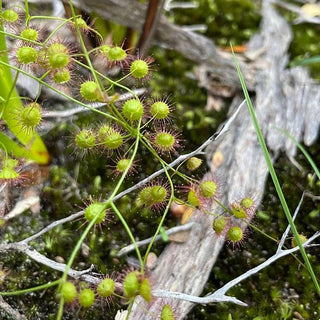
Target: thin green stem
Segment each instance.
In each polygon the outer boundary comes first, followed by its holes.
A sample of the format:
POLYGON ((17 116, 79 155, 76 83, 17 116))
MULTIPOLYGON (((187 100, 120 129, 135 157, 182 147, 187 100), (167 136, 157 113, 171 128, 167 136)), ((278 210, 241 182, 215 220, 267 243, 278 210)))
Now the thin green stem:
POLYGON ((93 77, 96 83, 99 84, 101 91, 103 88, 103 87, 95 72, 95 68, 93 66, 86 47, 80 30, 78 24, 76 17, 75 11, 71 0, 69 2, 70 10, 71 8, 72 17, 74 21, 77 34, 79 40, 81 45, 82 51, 93 77))
POLYGON ((47 83, 33 75, 26 72, 25 71, 6 63, 2 61, 0 61, 0 65, 3 65, 11 68, 14 70, 19 71, 24 74, 37 81, 47 87, 51 89, 60 95, 75 103, 80 105, 92 111, 100 114, 110 119, 118 122, 116 118, 112 116, 111 115, 89 106, 63 92, 59 90, 47 83))
POLYGON ((165 220, 167 214, 169 210, 171 204, 174 198, 174 186, 170 176, 167 170, 166 169, 166 165, 162 164, 164 170, 169 182, 170 186, 170 197, 168 201, 168 203, 164 212, 161 219, 156 231, 152 239, 149 244, 145 254, 144 260, 144 264, 146 263, 147 259, 148 256, 150 252, 154 242, 157 236, 160 232, 160 230, 165 220))
POLYGON ((16 291, 8 292, 0 292, 0 296, 12 296, 19 295, 27 293, 29 293, 41 290, 46 289, 50 287, 56 286, 60 284, 61 280, 62 279, 59 279, 52 282, 49 282, 45 284, 30 288, 16 291))
MULTIPOLYGON (((74 260, 78 252, 79 251, 84 240, 95 223, 102 211, 105 210, 111 206, 117 209, 113 202, 112 203, 113 199, 118 192, 122 184, 124 179, 129 171, 131 165, 136 155, 138 149, 139 141, 139 136, 137 136, 136 141, 135 147, 129 163, 126 169, 122 175, 115 188, 113 192, 109 197, 107 201, 105 202, 103 207, 90 222, 82 234, 76 245, 73 250, 69 259, 67 265, 61 278, 63 284, 66 280, 68 272, 71 267, 74 260)), ((64 305, 63 296, 60 299, 58 313, 56 319, 61 320, 63 313, 63 303, 64 305)), ((127 230, 127 233, 129 230, 129 236, 131 235, 134 241, 133 236, 126 222, 119 211, 115 211, 127 230)), ((140 121, 137 128, 139 131, 140 125, 140 121)), ((141 262, 142 260, 140 256, 141 262)))
MULTIPOLYGON (((137 99, 138 99, 138 97, 134 91, 129 88, 128 88, 120 83, 109 78, 96 70, 94 70, 94 73, 99 76, 103 78, 105 80, 109 82, 113 85, 123 89, 130 93, 137 99)), ((78 60, 75 60, 75 61, 78 65, 83 67, 89 70, 91 70, 91 68, 85 64, 78 60)))
MULTIPOLYGON (((97 220, 101 213, 109 207, 110 207, 110 202, 108 199, 102 208, 90 222, 87 226, 74 248, 69 259, 63 274, 61 278, 61 283, 63 283, 66 281, 68 273, 75 259, 77 254, 80 249, 83 242, 90 231, 95 224, 97 220)), ((61 320, 63 312, 63 308, 64 302, 62 295, 60 298, 59 307, 58 313, 56 318, 57 320, 61 320)))
POLYGON ((142 275, 144 271, 144 266, 145 262, 143 260, 139 249, 137 245, 134 237, 126 221, 123 216, 120 212, 116 206, 113 202, 111 202, 111 206, 114 211, 119 219, 123 225, 131 241, 134 246, 136 253, 140 264, 141 270, 142 275))

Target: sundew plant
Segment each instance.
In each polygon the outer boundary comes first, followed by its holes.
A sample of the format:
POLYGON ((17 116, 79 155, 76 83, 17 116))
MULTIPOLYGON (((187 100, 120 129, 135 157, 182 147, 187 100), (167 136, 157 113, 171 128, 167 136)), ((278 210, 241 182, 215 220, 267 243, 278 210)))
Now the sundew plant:
MULTIPOLYGON (((38 291, 45 295, 54 295, 55 305, 50 311, 51 318, 62 319, 66 310, 91 310, 95 308, 105 308, 114 301, 127 309, 126 317, 130 316, 130 311, 138 295, 151 304, 153 299, 152 286, 148 278, 146 263, 156 238, 161 234, 163 239, 167 237, 164 227, 170 207, 174 204, 183 207, 189 214, 196 210, 211 219, 213 233, 225 238, 232 249, 240 247, 244 240, 244 227, 255 215, 257 205, 253 196, 247 195, 230 204, 220 203, 219 198, 222 192, 220 179, 209 173, 203 179, 197 178, 197 170, 203 165, 201 156, 206 146, 227 130, 227 124, 192 153, 182 154, 184 141, 175 126, 173 116, 174 102, 166 97, 149 98, 147 90, 138 90, 137 87, 147 87, 153 72, 156 72, 156 64, 151 57, 143 58, 139 53, 124 49, 121 44, 110 44, 82 16, 78 14, 69 0, 70 18, 33 15, 26 0, 20 5, 13 5, 8 1, 3 7, 0 0, 1 9, 0 24, 1 69, 0 92, 0 112, 2 124, 0 135, 0 190, 6 192, 13 188, 28 185, 29 176, 26 168, 32 162, 47 166, 50 162, 50 155, 38 131, 44 122, 45 115, 51 111, 46 108, 41 94, 43 90, 50 90, 68 102, 90 111, 90 120, 95 114, 101 119, 70 131, 70 147, 73 151, 72 156, 85 161, 86 157, 95 157, 105 164, 105 168, 111 168, 109 177, 99 183, 112 185, 112 190, 106 195, 87 194, 82 200, 82 209, 59 220, 54 220, 38 232, 17 242, 1 244, 1 253, 13 250, 26 255, 39 265, 44 265, 52 271, 52 276, 35 286, 22 288, 17 285, 15 290, 5 290, 9 285, 4 285, 0 296, 18 296, 38 291), (93 272, 94 266, 82 270, 74 269, 74 265, 86 239, 95 232, 112 234, 113 230, 109 222, 114 220, 119 222, 133 245, 138 264, 133 268, 129 268, 116 275, 112 273, 93 272), (63 261, 55 261, 36 250, 38 239, 67 223, 77 223, 77 219, 81 221, 79 236, 70 250, 63 252, 63 261), (152 213, 159 221, 145 250, 141 249, 120 205, 120 200, 129 194, 130 206, 152 213), (19 95, 16 89, 17 81, 22 74, 37 82, 38 88, 34 98, 19 95), (100 45, 95 47, 88 46, 85 40, 89 33, 99 40, 100 45), (156 164, 157 171, 151 174, 143 171, 148 161, 156 164), (218 215, 210 210, 210 206, 214 201, 224 210, 218 215), (124 190, 127 179, 134 177, 134 185, 124 190), (94 64, 99 60, 108 72, 103 72, 94 64), (72 43, 63 39, 66 33, 72 38, 72 43), (52 27, 48 29, 42 26, 43 20, 52 27), (11 48, 6 48, 6 38, 11 48)), ((176 318, 170 303, 165 303, 155 318, 166 320, 176 318)), ((3 228, 9 227, 10 222, 3 211, 1 223, 3 228)), ((308 241, 306 237, 302 236, 293 245, 294 247, 308 241)), ((8 271, 3 268, 1 278, 5 279, 8 271)), ((51 241, 46 237, 48 247, 51 241)))

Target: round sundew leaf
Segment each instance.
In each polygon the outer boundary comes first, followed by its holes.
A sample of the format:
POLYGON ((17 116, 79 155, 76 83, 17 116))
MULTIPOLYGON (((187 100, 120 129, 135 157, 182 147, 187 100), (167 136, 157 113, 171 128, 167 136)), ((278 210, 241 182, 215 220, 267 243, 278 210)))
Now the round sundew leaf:
POLYGON ((104 297, 108 297, 114 293, 115 289, 115 282, 111 278, 107 278, 103 280, 99 283, 99 284, 97 288, 97 292, 99 296, 104 297))
POLYGON ((107 53, 107 58, 111 61, 121 61, 123 60, 127 57, 127 53, 121 47, 117 47, 117 46, 109 49, 107 53))
POLYGON ((80 94, 82 97, 88 101, 97 101, 101 100, 101 93, 98 84, 93 81, 87 81, 83 83, 82 83, 80 87, 80 94))
POLYGON ((217 188, 216 183, 213 181, 203 181, 199 186, 199 194, 205 198, 210 198, 215 195, 217 188))
POLYGON ((18 13, 13 10, 10 9, 6 9, 8 10, 3 11, 1 16, 3 20, 9 23, 13 23, 17 21, 19 18, 19 17, 18 13))
POLYGON ((201 205, 200 200, 195 191, 196 190, 190 189, 189 193, 188 194, 188 202, 192 205, 196 207, 201 205))
POLYGON ((117 163, 116 167, 117 171, 122 172, 123 172, 127 169, 128 165, 129 167, 130 159, 120 159, 117 163))
POLYGON ((32 28, 27 28, 22 31, 21 30, 20 36, 24 38, 29 40, 36 41, 38 37, 38 31, 32 28))
POLYGON ((17 59, 18 61, 23 64, 28 64, 36 62, 38 57, 37 51, 33 48, 28 46, 22 46, 24 47, 20 47, 17 51, 17 55, 16 53, 17 59))
POLYGON ((105 205, 104 203, 96 202, 98 203, 93 203, 88 206, 85 210, 84 215, 85 215, 85 219, 89 222, 91 221, 98 215, 97 219, 95 220, 95 224, 99 224, 100 223, 105 219, 106 213, 105 205))
POLYGON ((122 111, 124 116, 129 120, 131 121, 135 121, 140 119, 143 116, 144 110, 142 103, 139 100, 135 99, 132 99, 128 100, 124 103, 122 111))
POLYGON ((137 60, 133 61, 130 67, 130 72, 132 76, 138 79, 144 78, 144 77, 148 75, 149 69, 147 62, 143 61, 145 60, 137 60))
POLYGON ((0 171, 0 179, 7 180, 13 180, 18 179, 20 175, 19 174, 18 172, 13 169, 15 168, 3 167, 0 171))
POLYGON ((172 309, 169 305, 164 305, 161 312, 161 320, 173 320, 175 319, 174 316, 172 309))
POLYGON ((139 196, 138 198, 142 205, 147 206, 151 205, 152 203, 151 196, 151 192, 152 188, 151 186, 147 186, 140 191, 139 196))
POLYGON ((164 119, 169 115, 170 111, 169 105, 164 102, 160 101, 159 101, 152 104, 150 110, 151 115, 156 119, 164 119))
POLYGON ((240 203, 240 205, 246 209, 248 209, 252 207, 253 205, 253 199, 252 199, 248 197, 244 198, 243 198, 240 203))
POLYGON ((75 139, 75 143, 78 148, 82 149, 86 149, 94 147, 96 143, 96 139, 94 134, 92 131, 88 130, 82 130, 76 135, 75 139))
POLYGON ((167 196, 167 192, 166 188, 160 185, 156 185, 151 187, 150 195, 151 195, 152 202, 160 202, 165 201, 167 196))
POLYGON ((70 60, 68 49, 66 46, 61 43, 54 43, 49 46, 47 50, 48 60, 50 67, 54 69, 66 67, 69 64, 70 60))
POLYGON ((33 129, 39 125, 41 121, 42 117, 41 112, 41 106, 37 103, 34 102, 29 104, 23 108, 20 114, 21 127, 22 126, 28 128, 33 129))
POLYGON ((63 84, 69 82, 69 81, 71 77, 69 70, 66 68, 60 68, 62 69, 58 69, 53 72, 53 81, 57 84, 63 84))
POLYGON ((107 148, 112 150, 115 149, 119 148, 123 143, 123 139, 122 135, 118 132, 114 130, 113 130, 110 132, 104 138, 103 143, 107 148))
POLYGON ((156 147, 163 151, 170 151, 174 148, 175 142, 175 138, 172 134, 165 132, 159 132, 161 133, 157 133, 155 137, 155 143, 156 147))
POLYGON ((84 289, 79 293, 78 298, 78 300, 80 305, 85 308, 88 308, 92 306, 95 300, 95 296, 93 291, 90 289, 84 289))
POLYGON ((233 227, 229 229, 227 235, 228 240, 232 242, 237 242, 243 239, 243 233, 240 227, 233 227))
POLYGON ((77 291, 75 285, 71 282, 66 282, 62 285, 61 290, 61 294, 64 300, 68 303, 69 303, 73 302, 77 295, 77 291))

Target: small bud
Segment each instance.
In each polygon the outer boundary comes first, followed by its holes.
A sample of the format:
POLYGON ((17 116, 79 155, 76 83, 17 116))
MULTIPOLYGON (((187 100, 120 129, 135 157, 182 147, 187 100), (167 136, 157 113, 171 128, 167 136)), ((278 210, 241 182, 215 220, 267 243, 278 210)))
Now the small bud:
POLYGON ((124 60, 127 56, 127 52, 120 47, 116 46, 111 48, 110 48, 107 53, 107 58, 112 62, 118 62, 124 60))
POLYGON ((126 297, 131 298, 136 296, 139 292, 139 281, 137 276, 137 272, 133 271, 129 273, 128 273, 124 280, 123 285, 123 290, 126 297))
POLYGON ((105 54, 106 55, 109 51, 111 48, 109 45, 103 45, 99 47, 99 51, 101 54, 105 54))
POLYGON ((70 303, 74 301, 77 295, 77 291, 75 285, 71 282, 66 282, 62 285, 61 290, 61 294, 66 303, 70 303))
POLYGON ((232 204, 231 207, 231 212, 233 216, 239 219, 245 219, 247 218, 247 214, 244 209, 243 207, 242 207, 238 204, 232 204))
POLYGON ((188 159, 187 164, 187 169, 191 171, 193 171, 199 168, 202 163, 202 160, 196 157, 192 157, 188 159))
MULTIPOLYGON (((305 235, 299 234, 299 238, 301 243, 303 243, 307 241, 307 237, 303 236, 305 235)), ((298 244, 295 238, 292 238, 291 245, 292 247, 296 247, 298 244)))
POLYGON ((150 283, 148 279, 144 278, 141 283, 140 286, 139 293, 146 301, 150 303, 152 299, 152 296, 150 283))
POLYGON ((225 229, 226 225, 226 221, 225 218, 216 218, 213 222, 213 227, 214 231, 218 234, 222 234, 220 233, 225 229))
POLYGON ((95 296, 93 291, 90 289, 84 289, 79 293, 78 298, 78 300, 80 305, 85 308, 88 308, 92 306, 95 300, 95 296))
POLYGON ((89 30, 90 29, 85 20, 80 17, 78 17, 77 19, 76 17, 76 21, 75 24, 78 25, 79 28, 85 31, 89 30))
POLYGON ((189 193, 188 194, 188 202, 192 205, 196 207, 199 207, 201 205, 200 200, 195 191, 196 190, 190 189, 189 193))
POLYGON ((108 297, 114 293, 115 289, 115 282, 111 278, 107 278, 103 280, 99 283, 99 284, 97 288, 97 292, 99 296, 104 297, 108 297))

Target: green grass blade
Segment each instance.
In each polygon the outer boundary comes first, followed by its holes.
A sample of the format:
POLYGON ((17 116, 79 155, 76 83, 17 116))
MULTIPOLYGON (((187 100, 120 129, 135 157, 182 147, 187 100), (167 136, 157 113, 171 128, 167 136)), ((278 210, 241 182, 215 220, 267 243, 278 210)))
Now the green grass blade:
POLYGON ((279 131, 286 135, 286 137, 287 137, 292 140, 301 151, 304 155, 305 157, 308 161, 316 174, 319 180, 320 180, 320 172, 317 166, 314 162, 311 157, 302 145, 291 135, 290 135, 288 131, 281 129, 277 128, 279 131))
POLYGON ((299 238, 299 235, 293 220, 282 190, 274 168, 272 162, 270 155, 268 151, 267 147, 257 120, 253 106, 248 92, 246 86, 240 67, 233 51, 233 48, 231 47, 234 60, 235 64, 238 74, 239 78, 245 97, 253 124, 260 144, 272 179, 286 217, 293 233, 294 237, 296 241, 299 246, 301 253, 307 268, 316 288, 318 294, 320 295, 320 287, 316 277, 313 269, 308 258, 304 248, 299 238))

